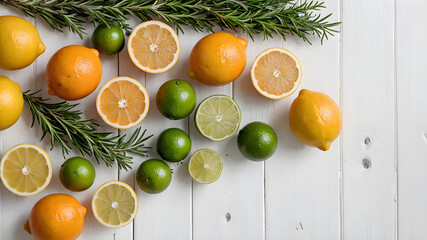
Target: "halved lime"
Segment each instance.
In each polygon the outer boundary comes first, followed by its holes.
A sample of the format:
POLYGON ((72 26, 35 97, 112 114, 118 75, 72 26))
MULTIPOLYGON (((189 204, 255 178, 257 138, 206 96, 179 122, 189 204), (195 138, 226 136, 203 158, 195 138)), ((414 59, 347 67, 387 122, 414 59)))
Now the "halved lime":
POLYGON ((221 174, 223 167, 223 163, 219 155, 214 151, 210 149, 200 149, 193 154, 189 161, 189 165, 188 166, 191 177, 198 182, 206 184, 211 183, 217 180, 221 174))
POLYGON ((214 95, 207 98, 200 103, 196 111, 195 116, 195 123, 197 128, 202 135, 207 138, 214 141, 220 141, 229 138, 235 134, 238 130, 240 125, 241 119, 241 114, 240 109, 236 102, 230 97, 225 95, 214 95))

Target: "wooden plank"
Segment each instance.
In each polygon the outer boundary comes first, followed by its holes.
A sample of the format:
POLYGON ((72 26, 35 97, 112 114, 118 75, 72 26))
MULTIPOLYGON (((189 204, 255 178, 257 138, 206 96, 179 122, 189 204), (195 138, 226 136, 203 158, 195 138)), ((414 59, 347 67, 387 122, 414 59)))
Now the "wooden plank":
MULTIPOLYGON (((101 165, 94 164, 96 171, 96 179, 94 185, 88 190, 78 193, 71 192, 64 188, 60 182, 58 174, 60 166, 65 159, 62 155, 60 145, 55 145, 54 149, 48 153, 52 161, 53 169, 53 176, 50 185, 41 193, 33 197, 24 198, 15 196, 2 187, 2 213, 1 232, 4 239, 29 239, 30 237, 23 229, 23 225, 28 217, 32 207, 40 198, 53 193, 64 193, 69 194, 77 198, 87 209, 87 214, 85 220, 85 228, 80 238, 83 239, 111 239, 115 237, 121 239, 125 239, 118 230, 106 228, 97 222, 92 213, 90 205, 92 196, 95 190, 104 182, 118 178, 118 172, 117 167, 107 168, 101 161, 101 165)), ((53 30, 43 21, 30 19, 36 26, 46 47, 46 52, 40 56, 33 65, 22 70, 11 72, 6 74, 20 83, 23 90, 35 90, 42 89, 41 96, 52 98, 53 101, 61 101, 56 97, 52 97, 47 94, 47 88, 44 77, 45 67, 50 58, 56 51, 65 46, 73 44, 78 44, 90 46, 90 34, 81 39, 75 34, 71 33, 66 30, 62 33, 53 30)), ((34 128, 30 128, 31 120, 31 114, 26 104, 24 112, 19 121, 12 129, 2 132, 3 138, 8 139, 3 146, 2 153, 11 147, 19 143, 32 143, 38 145, 47 151, 51 148, 47 138, 40 143, 41 132, 37 123, 34 128)), ((98 116, 95 106, 95 101, 97 89, 92 94, 82 100, 74 102, 80 104, 78 108, 82 110, 87 118, 96 118, 102 125, 102 121, 98 116)), ((101 85, 113 76, 117 76, 118 57, 101 57, 103 65, 103 76, 101 81, 101 85)), ((81 156, 76 150, 65 158, 74 156, 81 156)), ((88 33, 93 32, 93 25, 87 24, 88 33)), ((111 131, 116 132, 118 131, 104 126, 103 131, 111 131)), ((8 7, 7 9, 2 8, 2 11, 9 11, 8 7)), ((22 16, 19 13, 13 15, 22 16)))
MULTIPOLYGON (((94 217, 91 211, 91 201, 93 194, 100 185, 108 181, 118 179, 118 170, 117 166, 108 168, 101 160, 100 165, 93 161, 96 172, 96 177, 94 185, 89 189, 83 192, 75 193, 66 190, 61 184, 57 175, 60 166, 64 160, 59 146, 57 146, 49 154, 53 161, 53 166, 54 178, 48 188, 55 186, 54 192, 61 192, 69 194, 75 197, 87 208, 88 212, 85 219, 85 228, 80 238, 85 239, 106 239, 116 237, 116 238, 125 239, 121 234, 120 230, 107 228, 100 224, 94 217)), ((67 31, 63 33, 51 30, 44 22, 38 21, 37 26, 39 32, 45 36, 45 44, 47 47, 46 53, 37 60, 41 67, 37 68, 38 73, 39 88, 43 88, 42 95, 48 97, 44 76, 44 68, 52 55, 62 47, 73 44, 80 44, 88 47, 92 47, 90 38, 94 28, 92 24, 86 24, 88 35, 84 35, 84 39, 80 39, 77 35, 67 31)), ((118 68, 118 56, 108 57, 100 56, 103 67, 103 72, 101 81, 97 89, 88 96, 81 100, 75 101, 80 104, 79 107, 88 119, 95 119, 104 127, 99 131, 105 131, 117 133, 117 130, 110 127, 100 118, 96 110, 95 100, 98 91, 102 85, 112 77, 117 76, 118 68)), ((40 146, 47 150, 50 145, 46 141, 40 146)), ((79 152, 75 152, 66 157, 67 158, 74 156, 80 156, 79 152)), ((53 99, 60 100, 54 96, 53 99)))
MULTIPOLYGON (((312 38, 313 45, 308 44, 295 37, 291 37, 285 42, 278 37, 262 42, 261 35, 252 46, 253 51, 248 58, 251 63, 260 52, 271 47, 282 47, 291 51, 299 58, 303 71, 303 79, 299 90, 291 96, 282 100, 270 100, 257 93, 249 82, 249 75, 244 79, 248 82, 240 82, 239 89, 235 89, 235 94, 239 93, 247 109, 258 109, 249 111, 246 121, 254 121, 259 120, 269 123, 277 132, 279 143, 278 148, 274 156, 265 161, 265 193, 266 215, 266 239, 340 239, 340 139, 336 140, 327 152, 323 152, 317 149, 305 146, 294 137, 289 126, 289 107, 302 88, 326 93, 339 104, 339 96, 340 84, 339 71, 340 61, 339 34, 320 44, 320 40, 312 38)), ((341 1, 335 0, 326 2, 327 7, 324 13, 334 13, 329 21, 340 21, 339 9, 341 1)))
MULTIPOLYGON (((128 76, 136 79, 144 85, 150 97, 150 108, 147 116, 139 126, 147 130, 147 134, 155 134, 148 142, 147 140, 147 145, 152 147, 148 154, 148 158, 136 156, 134 160, 135 163, 132 170, 127 172, 120 170, 120 180, 127 182, 133 186, 137 193, 139 200, 139 211, 133 223, 134 229, 134 239, 191 239, 191 178, 188 174, 185 164, 169 164, 173 172, 172 181, 168 189, 159 194, 148 194, 142 191, 135 182, 135 173, 140 164, 145 160, 153 158, 161 159, 156 152, 155 143, 158 135, 167 128, 176 127, 188 132, 188 119, 178 120, 174 121, 163 117, 157 109, 155 100, 158 88, 165 82, 171 79, 181 78, 185 78, 186 72, 183 70, 188 58, 189 50, 188 40, 191 35, 185 35, 179 34, 181 45, 181 54, 179 59, 175 66, 170 70, 161 74, 148 74, 137 68, 131 61, 126 49, 120 54, 119 70, 121 76, 128 76)), ((133 19, 130 26, 136 26, 140 21, 133 19)), ((133 128, 120 133, 132 134, 135 128, 133 128)))
MULTIPOLYGON (((220 178, 214 183, 207 185, 200 184, 193 180, 193 235, 194 239, 264 239, 264 223, 263 182, 263 165, 250 162, 243 159, 238 150, 236 142, 237 135, 231 138, 220 142, 213 142, 203 137, 196 128, 194 122, 194 112, 190 117, 190 131, 193 142, 193 151, 203 148, 209 148, 215 150, 221 157, 223 161, 223 171, 220 178)), ((197 100, 198 104, 205 98, 214 94, 223 94, 233 96, 233 85, 231 84, 221 87, 210 87, 202 84, 196 81, 191 81, 197 92, 197 100)), ((203 35, 198 35, 192 39, 190 51, 195 44, 203 35)), ((242 74, 236 82, 242 81, 246 75, 242 74)), ((245 119, 245 109, 241 107, 242 113, 242 118, 245 119)), ((242 104, 241 100, 236 98, 237 104, 242 104)))
MULTIPOLYGON (((10 192, 1 183, 0 200, 1 207, 0 214, 0 239, 30 239, 31 237, 24 231, 23 227, 30 211, 38 196, 25 198, 14 195, 10 192)), ((24 106, 24 110, 18 122, 8 129, 0 132, 0 137, 4 141, 1 150, 1 157, 10 148, 19 143, 37 143, 36 133, 35 129, 30 129, 29 125, 31 122, 31 114, 27 106, 24 106)), ((17 71, 7 71, 0 69, 0 75, 5 75, 20 85, 22 90, 34 89, 36 85, 35 81, 32 81, 37 66, 37 62, 25 68, 17 71)), ((12 11, 8 8, 1 7, 0 10, 0 15, 8 15, 21 16, 18 12, 12 11)), ((30 23, 34 24, 34 19, 30 18, 26 18, 30 23)))
POLYGON ((342 90, 344 118, 343 139, 343 195, 343 239, 396 239, 396 196, 397 192, 396 183, 395 127, 394 40, 394 1, 359 1, 343 0, 342 90))
POLYGON ((427 115, 424 109, 427 103, 427 99, 425 96, 425 91, 427 84, 425 77, 427 71, 424 60, 427 47, 425 43, 427 39, 427 34, 423 31, 421 27, 425 26, 423 17, 427 8, 427 2, 414 0, 406 1, 398 0, 396 3, 396 42, 397 92, 398 164, 398 187, 399 191, 398 196, 398 224, 398 235, 399 239, 427 239, 427 230, 424 225, 427 221, 427 208, 424 200, 427 195, 427 189, 424 187, 427 180, 427 162, 426 164, 427 152, 426 144, 427 136, 427 115))

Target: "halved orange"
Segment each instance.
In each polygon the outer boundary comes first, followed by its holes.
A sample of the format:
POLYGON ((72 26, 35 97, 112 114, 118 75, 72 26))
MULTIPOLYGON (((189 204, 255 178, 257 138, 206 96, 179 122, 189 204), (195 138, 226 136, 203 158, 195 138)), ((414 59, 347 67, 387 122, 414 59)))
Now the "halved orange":
POLYGON ((260 94, 271 99, 282 99, 289 96, 297 90, 302 78, 302 69, 299 61, 295 55, 288 50, 281 48, 270 48, 258 55, 254 61, 251 68, 251 77, 253 85, 260 94))
POLYGON ((147 92, 143 85, 136 80, 128 77, 116 77, 105 83, 101 88, 98 93, 96 101, 96 106, 98 113, 107 124, 115 128, 121 129, 125 129, 133 127, 139 124, 144 119, 148 112, 149 106, 149 97, 147 92))
POLYGON ((135 27, 128 39, 128 50, 130 58, 135 65, 142 70, 149 73, 161 73, 166 71, 173 67, 179 58, 180 50, 180 42, 176 33, 169 25, 159 21, 152 20, 144 22, 135 27))

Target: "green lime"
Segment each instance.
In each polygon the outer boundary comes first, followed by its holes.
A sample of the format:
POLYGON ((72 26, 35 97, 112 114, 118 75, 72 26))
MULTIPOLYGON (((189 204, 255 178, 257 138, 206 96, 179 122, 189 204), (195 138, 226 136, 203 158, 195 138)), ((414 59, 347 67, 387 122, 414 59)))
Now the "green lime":
POLYGON ((138 168, 136 174, 136 180, 139 186, 144 192, 151 193, 159 193, 164 191, 170 185, 172 175, 170 167, 164 161, 156 159, 151 159, 143 162, 138 168))
POLYGON ((187 157, 191 150, 191 141, 188 135, 183 130, 176 128, 170 128, 165 130, 159 135, 156 143, 157 153, 165 160, 171 162, 179 162, 187 157))
POLYGON ((266 124, 261 122, 252 122, 243 127, 240 131, 238 135, 237 141, 240 152, 247 158, 254 161, 262 161, 267 159, 273 155, 276 150, 278 140, 275 132, 273 128, 266 124))
POLYGON ((123 49, 125 44, 125 40, 123 32, 121 28, 117 24, 113 23, 109 23, 108 25, 101 23, 96 28, 93 33, 92 38, 92 42, 94 46, 101 54, 108 55, 113 55, 119 53, 123 49))
POLYGON ((95 169, 90 161, 82 157, 74 157, 65 161, 61 166, 59 174, 60 180, 64 187, 71 191, 77 192, 86 190, 92 186, 94 182, 95 178, 95 169))
POLYGON ((203 136, 211 140, 216 141, 220 141, 229 138, 235 134, 238 130, 240 125, 241 119, 241 112, 239 107, 235 101, 231 97, 224 95, 214 95, 207 98, 200 103, 196 111, 195 116, 195 123, 198 130, 203 136))
POLYGON ((193 179, 200 183, 208 184, 213 182, 217 180, 220 176, 223 168, 223 163, 219 155, 214 151, 210 149, 200 149, 193 154, 189 161, 189 165, 188 166, 189 172, 193 179))
POLYGON ((159 111, 162 115, 170 119, 176 120, 184 118, 190 114, 193 110, 196 104, 196 94, 192 86, 187 82, 183 80, 169 80, 160 87, 157 93, 156 98, 156 104, 159 111))

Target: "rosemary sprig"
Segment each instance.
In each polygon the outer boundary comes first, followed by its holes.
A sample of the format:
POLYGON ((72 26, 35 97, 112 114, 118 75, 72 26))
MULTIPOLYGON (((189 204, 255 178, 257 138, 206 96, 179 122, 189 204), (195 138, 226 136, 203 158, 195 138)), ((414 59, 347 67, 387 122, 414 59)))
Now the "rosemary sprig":
POLYGON ((48 132, 51 136, 50 140, 52 148, 57 141, 62 147, 62 152, 64 156, 70 153, 71 149, 68 140, 78 149, 83 156, 87 155, 94 156, 99 165, 101 159, 107 166, 111 166, 116 162, 119 168, 127 170, 131 169, 132 157, 127 155, 127 153, 134 153, 141 156, 147 156, 146 153, 150 147, 144 146, 144 142, 152 136, 144 137, 146 130, 141 133, 141 129, 137 128, 130 138, 126 141, 125 139, 126 135, 115 135, 111 132, 104 133, 96 132, 100 127, 94 119, 85 120, 81 119, 82 111, 73 109, 79 104, 71 104, 66 101, 55 103, 48 103, 48 99, 34 96, 40 91, 30 93, 28 91, 23 93, 24 99, 28 104, 31 110, 32 116, 32 122, 31 127, 33 127, 36 119, 43 131, 42 140, 48 132))
POLYGON ((179 30, 183 32, 182 25, 192 26, 197 31, 207 31, 212 32, 214 26, 236 30, 240 29, 251 37, 257 33, 263 33, 265 38, 271 37, 274 32, 286 39, 287 35, 295 35, 310 43, 307 36, 314 35, 324 40, 338 31, 333 28, 341 23, 337 22, 328 23, 330 15, 322 16, 315 12, 325 8, 324 2, 309 0, 300 1, 296 0, 247 0, 243 1, 235 0, 143 0, 139 1, 131 0, 46 0, 0 0, 0 4, 4 4, 19 8, 25 15, 32 16, 39 15, 54 29, 61 31, 62 27, 66 27, 71 31, 77 33, 82 39, 85 29, 82 24, 86 22, 103 23, 116 22, 129 34, 132 28, 125 22, 128 20, 127 15, 135 16, 144 21, 149 20, 154 17, 163 19, 173 24, 179 30))

